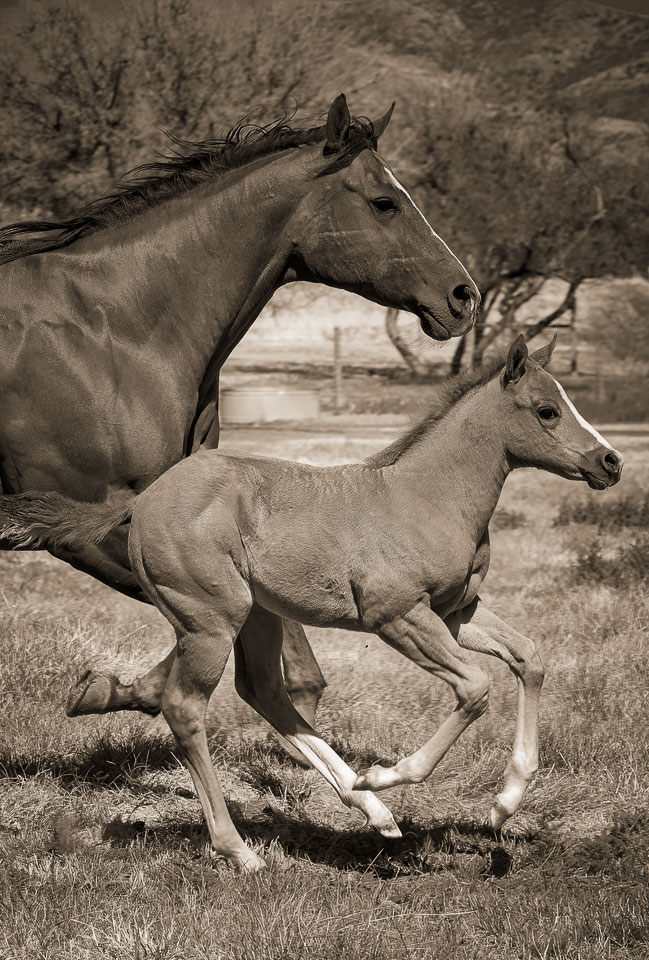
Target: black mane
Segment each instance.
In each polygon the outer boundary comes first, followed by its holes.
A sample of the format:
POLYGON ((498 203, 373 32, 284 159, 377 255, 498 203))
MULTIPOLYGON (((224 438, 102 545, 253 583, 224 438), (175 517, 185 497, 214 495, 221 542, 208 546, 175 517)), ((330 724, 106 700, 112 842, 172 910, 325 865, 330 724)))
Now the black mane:
MULTIPOLYGON (((216 180, 228 171, 241 167, 257 159, 280 151, 318 143, 326 139, 326 127, 322 125, 301 129, 292 127, 287 115, 266 125, 253 124, 250 113, 240 121, 222 138, 195 142, 183 140, 165 131, 176 148, 171 156, 163 156, 160 160, 138 166, 126 174, 119 182, 115 191, 91 203, 72 218, 56 222, 46 221, 23 221, 0 228, 0 265, 31 254, 65 247, 82 237, 131 219, 139 213, 167 199, 186 192, 207 181, 216 180), (30 238, 31 232, 46 235, 30 238)), ((372 122, 364 118, 353 118, 348 142, 317 175, 323 176, 347 166, 363 150, 377 145, 372 122)))
POLYGON ((469 367, 457 376, 437 386, 433 393, 433 401, 426 415, 406 433, 389 446, 366 460, 367 464, 373 467, 382 467, 392 465, 442 421, 459 402, 471 392, 491 381, 503 370, 507 354, 495 354, 485 359, 481 364, 469 367))

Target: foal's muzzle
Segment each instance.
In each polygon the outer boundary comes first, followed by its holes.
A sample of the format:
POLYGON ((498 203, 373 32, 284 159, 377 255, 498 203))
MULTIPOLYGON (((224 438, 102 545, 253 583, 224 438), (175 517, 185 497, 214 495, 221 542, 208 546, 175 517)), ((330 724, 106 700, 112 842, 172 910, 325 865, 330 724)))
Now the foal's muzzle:
POLYGON ((602 490, 614 485, 620 480, 624 461, 622 454, 613 449, 606 449, 594 455, 594 470, 582 469, 582 475, 592 489, 602 490))

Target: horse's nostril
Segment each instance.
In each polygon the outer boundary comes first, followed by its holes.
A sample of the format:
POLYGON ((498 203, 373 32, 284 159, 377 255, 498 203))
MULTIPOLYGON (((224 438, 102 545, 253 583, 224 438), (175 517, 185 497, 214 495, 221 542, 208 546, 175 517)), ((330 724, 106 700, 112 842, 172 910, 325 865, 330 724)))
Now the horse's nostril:
POLYGON ((605 467, 609 472, 613 473, 617 472, 620 466, 620 457, 616 454, 612 452, 608 452, 603 458, 605 467))
POLYGON ((474 291, 466 284, 462 284, 455 287, 452 294, 454 299, 462 303, 471 303, 475 298, 474 291))

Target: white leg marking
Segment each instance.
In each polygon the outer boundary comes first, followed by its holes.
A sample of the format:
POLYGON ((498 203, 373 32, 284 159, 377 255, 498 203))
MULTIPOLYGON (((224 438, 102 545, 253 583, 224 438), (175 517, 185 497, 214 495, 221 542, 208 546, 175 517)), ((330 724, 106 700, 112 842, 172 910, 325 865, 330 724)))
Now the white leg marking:
POLYGON ((611 451, 613 449, 610 443, 597 432, 594 427, 583 418, 567 395, 565 391, 559 382, 554 380, 562 398, 575 417, 578 423, 585 429, 601 444, 611 451))

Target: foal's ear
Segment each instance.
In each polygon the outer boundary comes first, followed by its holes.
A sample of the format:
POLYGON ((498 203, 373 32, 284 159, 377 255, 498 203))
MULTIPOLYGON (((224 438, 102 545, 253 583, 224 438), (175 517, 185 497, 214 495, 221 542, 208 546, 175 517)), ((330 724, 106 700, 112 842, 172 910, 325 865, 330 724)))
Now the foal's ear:
POLYGON ((322 153, 326 156, 338 152, 349 140, 349 135, 351 119, 345 95, 341 92, 333 101, 329 108, 326 126, 327 139, 322 153))
POLYGON ((549 363, 557 341, 557 334, 556 331, 552 339, 549 343, 533 352, 530 357, 537 362, 540 366, 544 367, 549 363))
POLYGON ((373 123, 373 127, 374 137, 378 140, 385 130, 391 118, 395 105, 395 101, 393 101, 390 107, 383 116, 373 123))
POLYGON ((528 356, 528 350, 523 336, 521 333, 510 347, 507 358, 503 379, 503 383, 504 387, 518 382, 525 372, 525 367, 528 356))

